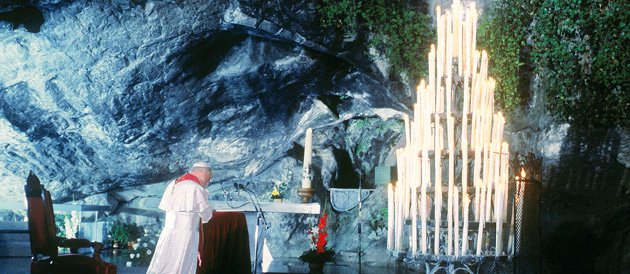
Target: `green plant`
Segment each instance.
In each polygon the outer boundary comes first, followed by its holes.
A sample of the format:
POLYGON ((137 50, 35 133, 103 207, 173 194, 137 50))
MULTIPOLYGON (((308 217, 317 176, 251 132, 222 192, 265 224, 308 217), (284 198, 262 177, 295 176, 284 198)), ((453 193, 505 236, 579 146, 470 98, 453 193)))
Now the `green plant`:
POLYGON ((368 152, 372 141, 372 139, 380 137, 384 134, 389 131, 401 132, 404 130, 404 126, 402 122, 396 119, 383 120, 377 117, 365 117, 362 119, 358 119, 352 120, 352 124, 350 125, 351 131, 362 132, 369 132, 369 136, 373 138, 368 138, 362 134, 360 139, 356 141, 357 145, 355 152, 357 154, 368 152))
POLYGON ((375 212, 380 212, 380 214, 373 212, 372 213, 372 218, 369 223, 371 228, 375 231, 381 230, 387 228, 388 213, 388 209, 386 208, 381 208, 375 212))
POLYGON ((122 250, 116 250, 120 257, 126 258, 126 265, 131 266, 148 266, 150 263, 154 253, 156 242, 159 237, 161 230, 143 229, 144 230, 142 235, 136 239, 136 241, 130 248, 122 250))
POLYGON ((109 228, 108 237, 113 242, 111 244, 116 243, 124 245, 129 242, 136 241, 143 233, 143 229, 135 223, 122 223, 117 221, 113 223, 109 228))
POLYGON ((401 0, 322 0, 317 8, 322 18, 322 25, 326 27, 333 27, 341 30, 349 36, 362 30, 370 33, 368 40, 368 46, 388 59, 393 73, 406 73, 411 83, 416 82, 426 74, 427 68, 427 57, 430 43, 435 40, 435 33, 432 29, 432 20, 422 5, 410 5, 407 1, 401 0))
POLYGON ((506 111, 511 111, 521 104, 525 90, 519 90, 519 70, 523 69, 526 57, 520 54, 526 43, 527 37, 530 32, 530 25, 533 19, 534 0, 497 0, 491 4, 489 8, 480 19, 477 35, 477 45, 478 49, 487 51, 489 58, 488 74, 497 80, 497 84, 495 92, 495 101, 498 107, 506 111))
POLYGON ((594 127, 618 125, 630 126, 630 63, 630 1, 594 0, 590 1, 578 0, 545 0, 536 12, 534 59, 537 63, 537 70, 543 78, 543 83, 548 109, 558 119, 576 124, 594 127))
POLYGON ((285 165, 283 171, 279 180, 272 181, 273 191, 263 194, 263 199, 271 200, 276 199, 280 199, 284 198, 286 192, 289 185, 293 179, 293 173, 290 169, 288 165, 285 165))
POLYGON ((76 238, 78 235, 78 230, 80 222, 79 215, 77 211, 71 211, 71 214, 54 214, 55 218, 55 222, 57 227, 57 235, 61 237, 68 238, 76 238))
POLYGON ((274 199, 282 199, 284 195, 283 193, 278 191, 276 186, 274 186, 274 189, 271 194, 271 198, 274 199))

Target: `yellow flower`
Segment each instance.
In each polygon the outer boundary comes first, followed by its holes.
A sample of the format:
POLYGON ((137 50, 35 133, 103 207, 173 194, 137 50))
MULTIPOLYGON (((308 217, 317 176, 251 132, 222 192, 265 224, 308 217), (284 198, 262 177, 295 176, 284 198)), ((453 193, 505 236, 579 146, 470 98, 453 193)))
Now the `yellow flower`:
POLYGON ((280 194, 274 185, 274 190, 272 191, 272 195, 275 196, 279 196, 280 194))

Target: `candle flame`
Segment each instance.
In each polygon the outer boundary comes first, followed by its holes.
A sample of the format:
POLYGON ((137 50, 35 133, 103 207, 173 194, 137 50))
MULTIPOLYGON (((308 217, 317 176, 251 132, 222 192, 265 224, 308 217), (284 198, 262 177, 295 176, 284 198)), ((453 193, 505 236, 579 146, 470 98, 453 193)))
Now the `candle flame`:
POLYGON ((526 178, 526 172, 524 168, 522 168, 521 171, 521 178, 526 178))

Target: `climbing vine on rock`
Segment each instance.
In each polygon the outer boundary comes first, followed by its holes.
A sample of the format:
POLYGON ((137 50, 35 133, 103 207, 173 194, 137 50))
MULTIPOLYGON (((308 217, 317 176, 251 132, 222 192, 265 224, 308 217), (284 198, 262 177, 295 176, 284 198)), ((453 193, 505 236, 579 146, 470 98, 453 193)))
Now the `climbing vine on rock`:
POLYGON ((526 56, 520 54, 526 43, 527 37, 530 32, 530 25, 533 19, 533 12, 534 0, 497 0, 485 11, 480 19, 477 34, 477 44, 478 49, 487 51, 489 55, 489 75, 497 80, 497 84, 495 96, 495 101, 499 108, 510 112, 520 105, 526 90, 519 90, 519 70, 523 68, 526 56))
POLYGON ((630 1, 590 0, 547 0, 542 3, 536 14, 537 20, 534 31, 535 45, 534 57, 538 64, 537 70, 543 76, 546 100, 552 114, 562 120, 595 127, 617 125, 630 126, 630 1))
POLYGON ((393 73, 404 73, 409 77, 410 83, 416 82, 426 74, 427 68, 427 55, 431 44, 434 40, 435 32, 432 26, 432 20, 428 13, 424 4, 416 5, 410 5, 407 1, 401 0, 322 0, 318 8, 321 15, 323 26, 341 28, 348 35, 359 32, 369 32, 368 46, 388 58, 393 73))

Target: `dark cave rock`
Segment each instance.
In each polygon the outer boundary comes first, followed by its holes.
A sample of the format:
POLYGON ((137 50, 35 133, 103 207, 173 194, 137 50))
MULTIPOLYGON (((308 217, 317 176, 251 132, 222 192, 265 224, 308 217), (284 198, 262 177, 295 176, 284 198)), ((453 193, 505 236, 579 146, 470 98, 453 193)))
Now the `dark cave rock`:
POLYGON ((0 20, 12 24, 12 29, 15 30, 21 26, 24 26, 26 30, 33 33, 37 33, 40 31, 41 25, 43 25, 45 21, 42 11, 36 7, 31 5, 25 5, 27 6, 18 7, 10 11, 4 12, 0 12, 0 20))

